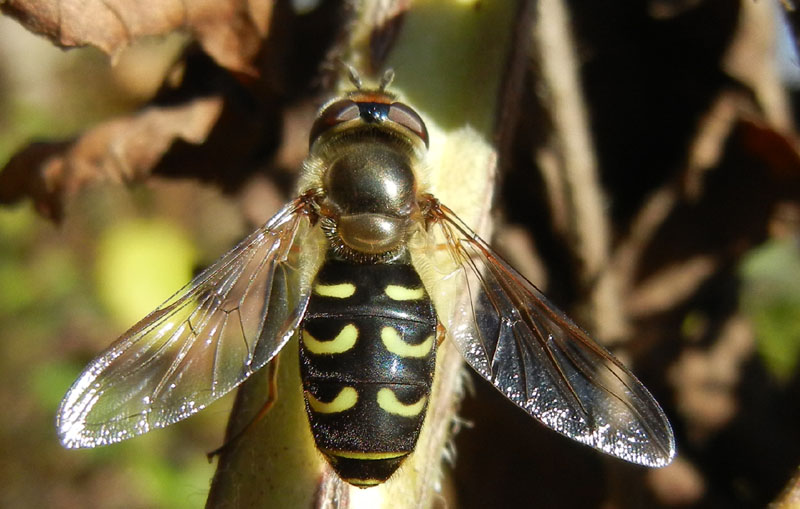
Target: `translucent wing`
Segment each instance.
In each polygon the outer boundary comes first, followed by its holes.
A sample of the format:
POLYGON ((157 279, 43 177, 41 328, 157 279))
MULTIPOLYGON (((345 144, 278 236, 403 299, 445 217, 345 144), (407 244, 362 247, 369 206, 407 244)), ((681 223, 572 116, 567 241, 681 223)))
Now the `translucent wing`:
POLYGON ((448 332, 467 362, 509 399, 545 425, 575 440, 627 461, 649 466, 668 465, 675 453, 674 438, 669 424, 661 408, 644 386, 622 364, 547 300, 539 290, 505 262, 448 209, 431 197, 428 217, 430 242, 448 246, 445 253, 429 254, 428 262, 441 278, 456 277, 466 290, 450 304, 451 324, 448 332))
POLYGON ((309 238, 312 229, 303 211, 305 203, 302 197, 290 203, 266 224, 253 233, 166 302, 130 329, 103 353, 90 363, 70 389, 59 407, 57 426, 62 445, 70 448, 91 447, 117 442, 176 422, 193 414, 228 392, 270 361, 292 336, 304 313, 310 293, 299 259, 315 249, 298 249, 305 244, 314 245, 309 238))

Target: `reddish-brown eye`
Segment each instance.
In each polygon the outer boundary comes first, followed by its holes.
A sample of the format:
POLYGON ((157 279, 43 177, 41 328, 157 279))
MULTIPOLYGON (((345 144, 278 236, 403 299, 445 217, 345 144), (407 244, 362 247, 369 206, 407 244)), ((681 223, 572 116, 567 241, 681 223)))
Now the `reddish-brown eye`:
POLYGON ((423 120, 413 109, 402 103, 396 102, 391 104, 387 117, 388 119, 405 127, 413 132, 422 139, 427 148, 429 142, 427 129, 423 120))
POLYGON ((360 114, 359 106, 353 101, 348 99, 344 99, 332 103, 323 110, 315 121, 311 129, 309 143, 311 144, 325 131, 334 126, 344 122, 358 118, 360 114))

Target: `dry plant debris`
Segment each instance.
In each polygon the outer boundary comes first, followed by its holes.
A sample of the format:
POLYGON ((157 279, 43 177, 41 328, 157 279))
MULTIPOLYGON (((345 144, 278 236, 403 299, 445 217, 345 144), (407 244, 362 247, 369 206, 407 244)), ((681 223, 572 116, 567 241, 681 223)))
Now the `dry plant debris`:
MULTIPOLYGON (((532 57, 508 62, 525 77, 504 106, 517 113, 508 140, 500 140, 502 173, 498 203, 514 230, 497 229, 505 252, 548 281, 548 294, 601 333, 600 338, 619 350, 665 406, 676 429, 681 457, 670 468, 647 474, 604 462, 585 450, 566 447, 478 385, 479 399, 468 398, 462 412, 476 424, 457 435, 454 486, 463 507, 540 505, 546 507, 614 505, 619 507, 762 506, 777 497, 800 463, 800 373, 779 382, 758 355, 758 333, 740 304, 742 259, 770 239, 797 239, 800 224, 800 142, 792 102, 800 98, 782 79, 774 58, 775 6, 769 2, 705 0, 674 2, 655 0, 624 8, 590 0, 553 3, 564 12, 547 39, 539 32, 521 52, 532 57), (572 66, 554 66, 542 44, 546 39, 575 59, 572 66)), ((4 0, 0 9, 60 46, 94 45, 112 56, 136 39, 182 28, 198 40, 176 66, 179 71, 141 111, 106 121, 71 140, 35 143, 19 152, 0 173, 0 203, 30 198, 47 217, 59 218, 74 192, 92 182, 146 180, 153 174, 212 180, 228 191, 252 185, 242 196, 277 196, 288 187, 305 138, 279 126, 302 126, 319 100, 323 70, 341 50, 341 34, 351 29, 348 9, 324 5, 303 16, 268 1, 99 2, 35 2, 4 0)), ((401 29, 406 2, 388 3, 384 30, 375 33, 371 65, 378 67, 401 29)), ((787 488, 784 501, 796 496, 796 488, 787 488)), ((797 29, 797 10, 787 15, 797 29)))

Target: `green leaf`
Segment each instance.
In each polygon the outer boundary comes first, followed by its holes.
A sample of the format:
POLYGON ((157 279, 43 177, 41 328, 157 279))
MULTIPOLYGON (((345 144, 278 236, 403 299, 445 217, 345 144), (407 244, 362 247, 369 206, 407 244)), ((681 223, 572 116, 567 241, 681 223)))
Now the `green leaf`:
POLYGON ((128 326, 136 322, 163 302, 191 279, 196 258, 196 250, 183 231, 167 222, 152 220, 134 220, 112 228, 105 232, 99 243, 96 267, 96 281, 102 302, 121 325, 128 326))
POLYGON ((742 308, 752 321, 756 331, 758 352, 771 373, 780 380, 787 380, 797 368, 800 357, 800 250, 793 238, 769 241, 749 254, 741 264, 740 271, 743 279, 742 298, 742 308))

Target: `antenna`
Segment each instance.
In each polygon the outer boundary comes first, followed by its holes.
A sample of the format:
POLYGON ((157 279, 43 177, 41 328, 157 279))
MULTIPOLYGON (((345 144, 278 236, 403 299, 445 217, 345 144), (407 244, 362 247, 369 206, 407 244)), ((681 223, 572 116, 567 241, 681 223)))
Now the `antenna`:
POLYGON ((394 70, 390 68, 385 71, 382 77, 380 82, 379 89, 382 93, 394 80, 395 74, 394 70))
POLYGON ((343 62, 343 64, 346 68, 348 72, 349 78, 351 82, 359 91, 362 87, 362 81, 359 72, 351 65, 347 63, 343 62))

